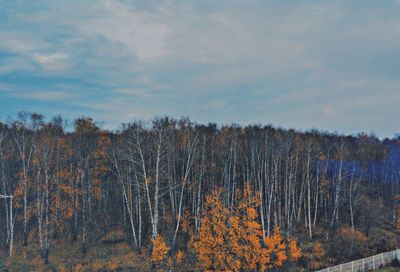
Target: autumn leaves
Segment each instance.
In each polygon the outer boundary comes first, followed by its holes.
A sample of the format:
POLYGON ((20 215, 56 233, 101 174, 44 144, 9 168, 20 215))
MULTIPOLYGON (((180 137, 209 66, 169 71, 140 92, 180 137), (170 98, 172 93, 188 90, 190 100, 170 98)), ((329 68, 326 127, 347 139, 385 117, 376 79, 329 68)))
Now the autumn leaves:
POLYGON ((159 233, 154 240, 153 243, 153 248, 151 258, 152 262, 156 263, 160 263, 162 261, 169 251, 169 247, 167 246, 165 241, 161 235, 159 233))
MULTIPOLYGON (((217 189, 207 196, 205 202, 200 226, 196 236, 192 232, 188 247, 189 251, 195 255, 197 262, 197 269, 204 271, 210 270, 215 271, 263 271, 275 267, 279 267, 283 265, 285 261, 297 261, 301 256, 301 251, 298 246, 297 241, 291 238, 285 239, 282 234, 280 228, 276 226, 270 236, 266 238, 265 233, 258 221, 259 213, 258 215, 259 200, 258 193, 253 193, 249 185, 246 185, 243 191, 236 190, 236 202, 232 209, 225 208, 222 201, 223 190, 217 189)), ((153 248, 152 261, 158 263, 162 261, 169 250, 163 239, 159 235, 153 242, 153 248)))

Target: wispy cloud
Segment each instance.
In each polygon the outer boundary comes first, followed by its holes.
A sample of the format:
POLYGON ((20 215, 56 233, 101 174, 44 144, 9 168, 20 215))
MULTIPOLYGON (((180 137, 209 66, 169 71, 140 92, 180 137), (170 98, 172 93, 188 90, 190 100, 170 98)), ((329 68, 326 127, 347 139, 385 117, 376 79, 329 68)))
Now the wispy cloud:
POLYGON ((117 1, 104 1, 104 11, 108 14, 104 17, 100 16, 95 19, 88 20, 87 23, 79 26, 80 30, 89 35, 101 35, 111 43, 115 43, 120 44, 130 51, 140 62, 155 61, 167 54, 166 42, 170 31, 167 26, 154 20, 156 16, 131 8, 117 1))
POLYGON ((60 101, 68 98, 71 96, 67 93, 54 91, 32 91, 28 93, 20 93, 15 95, 15 96, 27 99, 33 99, 45 101, 60 101))
POLYGON ((64 53, 53 53, 51 54, 46 54, 48 55, 40 54, 34 54, 33 58, 37 63, 41 65, 44 70, 51 71, 60 71, 64 70, 68 68, 69 55, 64 53))
POLYGON ((17 99, 35 100, 42 101, 65 101, 66 99, 70 99, 74 97, 74 96, 67 92, 59 91, 52 91, 34 90, 36 89, 30 90, 22 89, 17 86, 13 85, 5 84, 0 84, 0 95, 1 95, 17 99))

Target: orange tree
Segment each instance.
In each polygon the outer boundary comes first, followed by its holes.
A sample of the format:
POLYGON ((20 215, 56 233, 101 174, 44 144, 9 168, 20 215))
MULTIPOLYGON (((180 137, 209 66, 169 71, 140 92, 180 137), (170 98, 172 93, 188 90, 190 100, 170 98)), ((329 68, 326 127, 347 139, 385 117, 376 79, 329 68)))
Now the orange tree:
POLYGON ((191 244, 196 254, 197 259, 199 263, 199 268, 206 270, 234 270, 230 265, 235 265, 233 261, 234 257, 228 244, 229 229, 227 224, 229 217, 229 212, 227 208, 223 207, 221 199, 222 189, 218 189, 206 197, 204 210, 200 228, 199 229, 196 237, 192 237, 193 240, 191 244))
POLYGON ((301 252, 295 239, 285 240, 280 230, 277 226, 270 236, 263 238, 265 236, 260 225, 257 220, 259 215, 257 210, 260 204, 258 194, 252 192, 250 186, 246 185, 242 193, 238 191, 235 196, 236 202, 234 209, 231 212, 223 206, 221 199, 222 192, 221 188, 216 190, 206 197, 205 206, 197 236, 192 238, 191 245, 196 255, 198 263, 199 269, 203 270, 224 271, 264 271, 271 268, 282 266, 285 261, 289 259, 294 261, 301 257, 301 252))
POLYGON ((153 246, 152 250, 151 259, 153 262, 153 263, 158 264, 163 261, 169 250, 169 248, 166 244, 164 239, 163 238, 160 234, 157 234, 157 235, 153 242, 153 246))

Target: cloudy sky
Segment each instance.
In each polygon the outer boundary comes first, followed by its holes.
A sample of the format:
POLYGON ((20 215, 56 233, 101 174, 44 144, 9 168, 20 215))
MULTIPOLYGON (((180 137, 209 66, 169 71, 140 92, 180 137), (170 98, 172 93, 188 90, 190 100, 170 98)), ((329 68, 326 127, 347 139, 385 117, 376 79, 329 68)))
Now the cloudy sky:
POLYGON ((176 1, 70 0, 38 0, 32 1, 12 0, 0 0, 0 118, 4 120, 22 110, 39 112, 49 116, 60 114, 69 119, 89 115, 104 123, 106 128, 117 128, 119 123, 135 119, 149 119, 155 116, 168 115, 173 117, 188 116, 193 120, 204 123, 208 122, 249 124, 254 123, 268 124, 305 130, 311 128, 348 133, 374 132, 381 137, 391 137, 400 130, 400 1, 355 0, 315 1, 256 0, 242 1, 230 0, 176 1))

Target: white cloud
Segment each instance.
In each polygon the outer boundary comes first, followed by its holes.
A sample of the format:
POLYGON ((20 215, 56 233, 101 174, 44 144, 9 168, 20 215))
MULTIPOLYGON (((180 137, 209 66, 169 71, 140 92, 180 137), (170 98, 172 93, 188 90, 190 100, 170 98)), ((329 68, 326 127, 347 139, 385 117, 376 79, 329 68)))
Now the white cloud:
POLYGON ((166 40, 170 32, 168 27, 153 20, 157 16, 136 10, 115 0, 111 1, 101 1, 100 4, 103 4, 104 13, 97 18, 88 20, 84 23, 79 25, 81 31, 88 35, 100 35, 107 39, 109 42, 121 44, 133 53, 140 62, 148 62, 155 61, 167 54, 166 44, 166 40))
POLYGON ((42 66, 43 69, 49 71, 60 71, 65 70, 68 68, 69 64, 69 55, 65 53, 54 53, 52 54, 35 54, 33 55, 33 59, 42 66))

